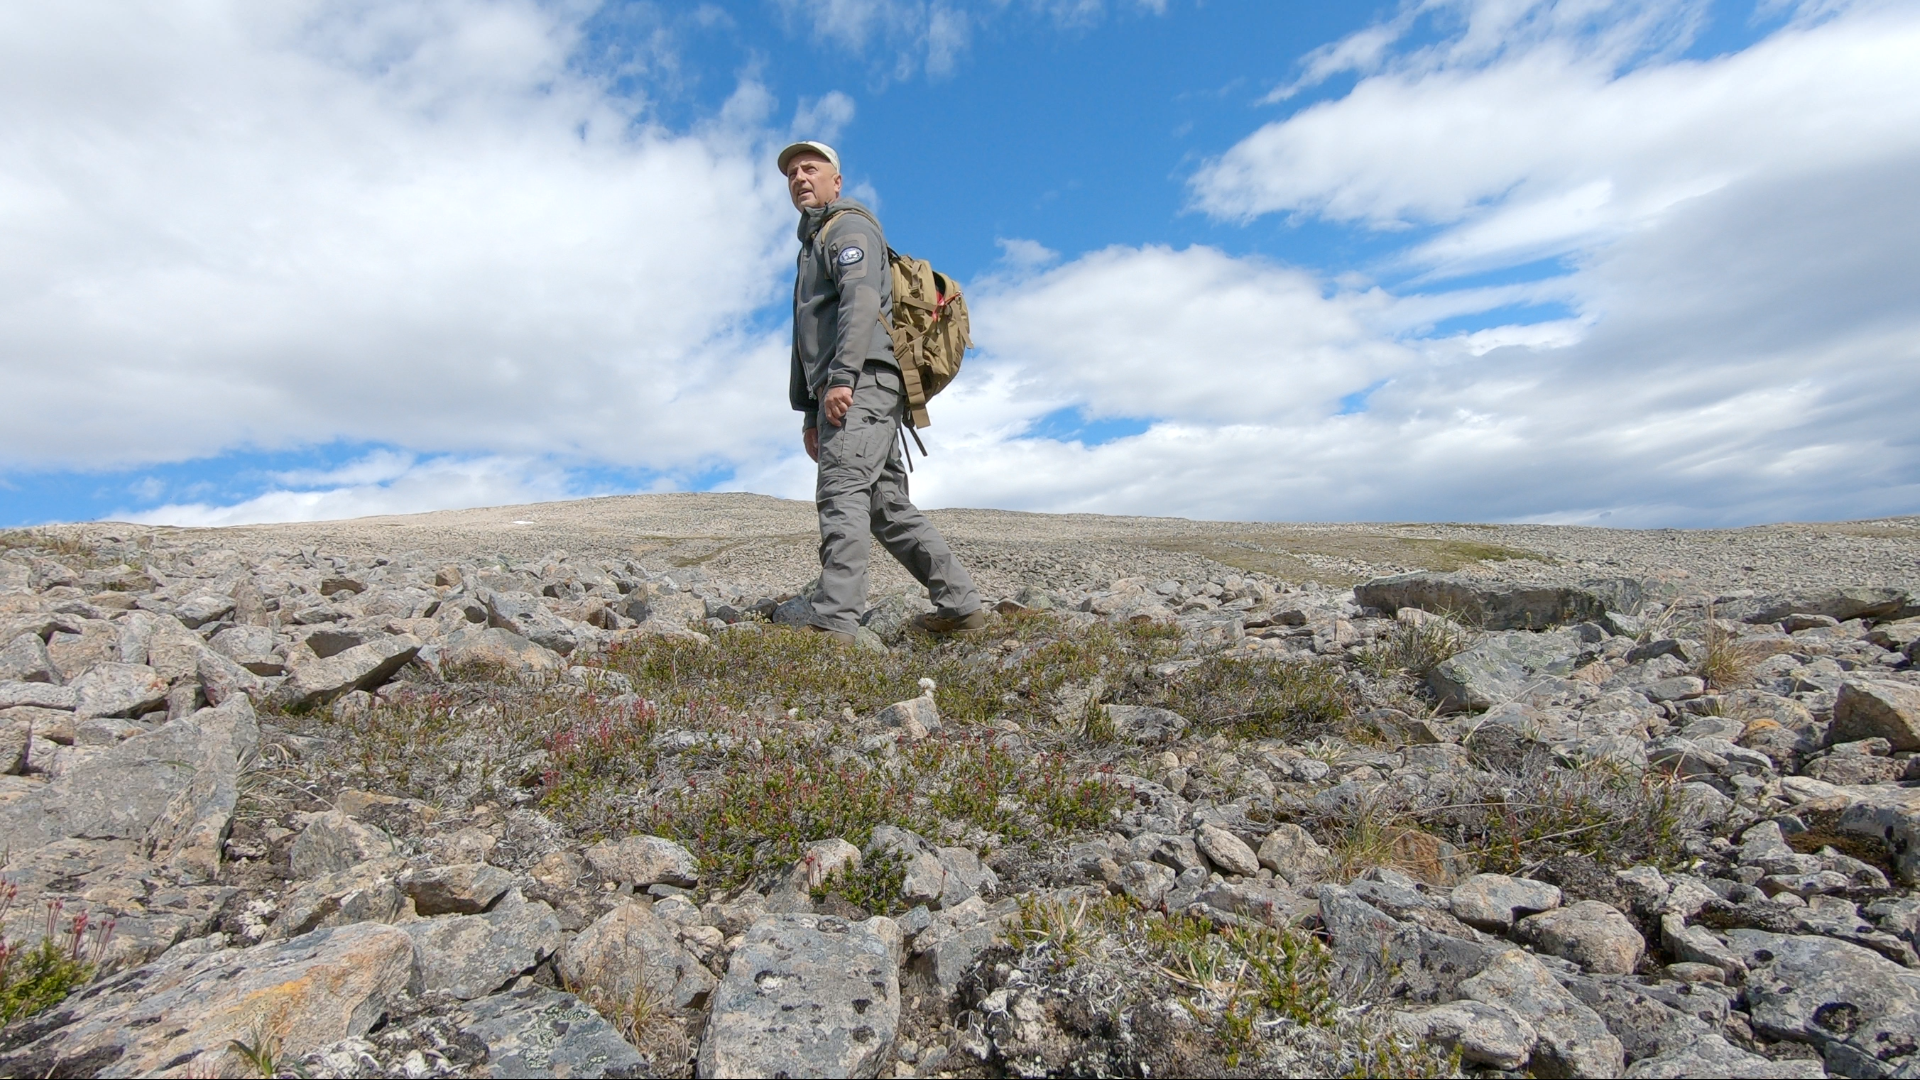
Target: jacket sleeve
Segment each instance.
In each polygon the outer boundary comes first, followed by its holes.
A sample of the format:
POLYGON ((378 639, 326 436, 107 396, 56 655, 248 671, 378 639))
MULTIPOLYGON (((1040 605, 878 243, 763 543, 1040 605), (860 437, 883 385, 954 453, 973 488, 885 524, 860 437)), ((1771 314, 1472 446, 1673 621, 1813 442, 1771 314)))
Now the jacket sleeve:
POLYGON ((825 387, 854 386, 870 352, 881 313, 881 289, 887 273, 885 243, 877 227, 861 213, 850 212, 836 215, 828 232, 826 253, 829 272, 838 287, 837 337, 833 359, 825 387))
POLYGON ((791 350, 790 357, 790 403, 793 409, 804 414, 803 431, 817 426, 819 403, 809 389, 796 341, 791 350))

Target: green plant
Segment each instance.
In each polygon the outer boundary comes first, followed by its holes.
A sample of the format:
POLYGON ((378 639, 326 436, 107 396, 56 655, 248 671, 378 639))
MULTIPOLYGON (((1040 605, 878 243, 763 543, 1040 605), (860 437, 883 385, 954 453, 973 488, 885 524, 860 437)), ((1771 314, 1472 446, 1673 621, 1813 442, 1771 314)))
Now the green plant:
POLYGON ((1713 690, 1723 690, 1739 686, 1747 682, 1758 658, 1754 651, 1743 644, 1730 632, 1720 626, 1709 605, 1704 633, 1704 653, 1696 666, 1697 673, 1713 690))
MULTIPOLYGON (((115 920, 111 918, 95 923, 85 911, 66 917, 62 900, 48 902, 45 931, 40 941, 31 946, 0 937, 0 1025, 41 1012, 64 999, 74 990, 90 981, 105 955, 113 933, 115 920)), ((12 909, 18 897, 18 885, 0 883, 0 925, 12 909)))
POLYGON ((1355 700, 1338 664, 1314 661, 1209 657, 1160 688, 1147 702, 1184 714, 1202 728, 1224 729, 1245 738, 1299 738, 1328 729, 1351 716, 1355 700))
POLYGON ((810 891, 815 902, 836 897, 870 913, 890 913, 904 909, 902 890, 905 877, 906 864, 896 850, 885 850, 865 859, 857 866, 845 865, 831 872, 819 887, 810 891))
POLYGON ((1377 677, 1386 678, 1402 674, 1425 680, 1442 663, 1470 647, 1475 633, 1452 617, 1434 616, 1414 621, 1395 621, 1381 638, 1361 651, 1359 661, 1363 669, 1377 677))
POLYGON ((281 1059, 283 1043, 280 1035, 264 1015, 257 1015, 250 1024, 248 1035, 245 1039, 236 1038, 229 1041, 227 1049, 259 1076, 265 1078, 275 1077, 285 1066, 281 1059))
POLYGON ((1064 900, 1025 894, 1019 898, 1018 922, 1011 934, 1014 943, 1031 955, 1041 958, 1057 970, 1067 970, 1087 957, 1098 932, 1104 910, 1100 904, 1090 908, 1088 899, 1083 896, 1070 903, 1064 900))

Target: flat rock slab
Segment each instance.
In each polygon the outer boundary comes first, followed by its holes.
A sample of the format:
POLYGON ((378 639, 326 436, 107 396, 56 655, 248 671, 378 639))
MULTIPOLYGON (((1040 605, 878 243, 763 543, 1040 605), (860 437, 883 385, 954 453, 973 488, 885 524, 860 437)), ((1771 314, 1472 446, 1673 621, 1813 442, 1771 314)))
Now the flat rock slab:
POLYGON ((205 709, 103 749, 28 797, 0 806, 0 834, 14 853, 70 837, 142 839, 160 847, 162 860, 178 854, 181 867, 205 877, 215 865, 235 801, 241 762, 249 760, 260 742, 257 720, 249 703, 242 697, 215 709, 205 709))
POLYGON ((1555 687, 1577 667, 1584 642, 1573 630, 1558 630, 1539 633, 1512 631, 1488 634, 1464 651, 1438 665, 1427 680, 1446 711, 1481 711, 1507 701, 1522 701, 1555 687))
POLYGON ((630 1045, 608 1021, 573 995, 537 985, 473 1001, 466 1009, 472 1020, 465 1033, 483 1039, 489 1048, 483 1075, 504 1078, 591 1078, 651 1075, 648 1060, 630 1045))
POLYGON ((1920 1065, 1920 975, 1865 948, 1825 937, 1784 935, 1735 928, 1727 933, 1729 945, 1750 967, 1744 990, 1755 1031, 1769 1037, 1810 1043, 1821 1050, 1830 1071, 1847 1076, 1883 1076, 1905 1065, 1920 1065))
POLYGON ((499 900, 493 911, 484 914, 443 916, 404 924, 404 930, 419 947, 419 968, 415 988, 422 991, 445 991, 465 1001, 487 995, 531 969, 561 946, 560 921, 546 902, 527 902, 517 890, 511 890, 499 900))
POLYGON ((1621 591, 1616 582, 1610 591, 1569 586, 1501 583, 1447 574, 1413 573, 1374 579, 1355 588, 1356 602, 1391 614, 1402 608, 1415 608, 1489 630, 1540 629, 1571 623, 1597 620, 1606 614, 1610 597, 1601 594, 1621 591))
POLYGON ((697 1075, 708 1078, 769 1076, 874 1077, 890 1059, 898 1029, 900 1010, 898 964, 891 943, 868 923, 855 923, 833 916, 790 913, 765 916, 750 927, 714 997, 709 1024, 697 1061, 697 1075))
POLYGON ((23 1028, 15 1028, 0 1058, 0 1075, 134 1077, 223 1075, 230 1040, 251 1038, 255 1025, 264 1025, 279 1039, 283 1055, 297 1057, 332 1042, 365 1034, 384 1014, 390 1002, 405 991, 413 966, 414 948, 406 933, 389 926, 365 924, 317 932, 284 942, 162 960, 95 985, 23 1028))

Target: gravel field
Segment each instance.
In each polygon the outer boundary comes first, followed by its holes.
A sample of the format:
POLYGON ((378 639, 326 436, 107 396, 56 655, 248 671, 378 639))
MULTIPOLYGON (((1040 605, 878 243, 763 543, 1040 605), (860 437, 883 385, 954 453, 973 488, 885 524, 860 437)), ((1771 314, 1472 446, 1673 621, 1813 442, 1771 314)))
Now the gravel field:
MULTIPOLYGON (((1233 523, 1172 518, 1039 514, 961 508, 931 513, 990 598, 1012 595, 1024 584, 1061 589, 1093 589, 1121 576, 1204 578, 1237 571, 1262 571, 1282 580, 1348 585, 1379 575, 1414 570, 1463 570, 1509 578, 1553 580, 1614 576, 1659 577, 1698 592, 1775 591, 1832 585, 1886 585, 1920 592, 1920 516, 1833 523, 1792 523, 1712 530, 1633 530, 1567 526, 1391 523, 1233 523)), ((319 547, 338 552, 394 553, 416 550, 437 557, 517 562, 561 551, 598 557, 636 558, 649 567, 695 566, 744 588, 797 589, 817 574, 815 520, 811 503, 747 494, 670 494, 616 497, 339 521, 206 530, 150 529, 160 545, 213 543, 247 552, 319 547)), ((900 567, 879 554, 873 586, 878 593, 912 585, 900 567)), ((124 532, 136 526, 94 525, 67 528, 124 532)))

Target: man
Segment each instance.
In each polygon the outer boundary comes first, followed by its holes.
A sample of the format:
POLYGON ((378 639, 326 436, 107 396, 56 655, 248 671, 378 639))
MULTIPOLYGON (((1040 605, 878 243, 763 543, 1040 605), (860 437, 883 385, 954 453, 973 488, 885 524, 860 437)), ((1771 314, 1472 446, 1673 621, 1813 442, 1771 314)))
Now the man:
POLYGON ((807 141, 787 146, 777 159, 800 217, 790 392, 792 408, 804 414, 803 441, 808 455, 818 463, 816 501, 820 527, 821 583, 813 601, 812 628, 850 645, 864 607, 871 534, 928 589, 936 611, 913 620, 921 630, 938 635, 977 631, 986 625, 979 594, 942 536, 910 501, 900 442, 906 399, 885 316, 891 309, 891 282, 884 236, 871 211, 857 201, 842 198, 838 154, 824 143, 807 141))

